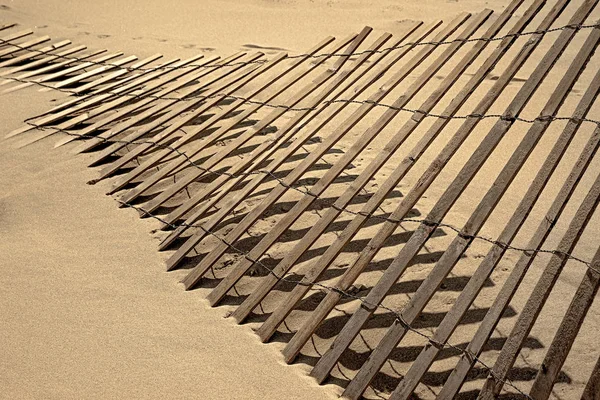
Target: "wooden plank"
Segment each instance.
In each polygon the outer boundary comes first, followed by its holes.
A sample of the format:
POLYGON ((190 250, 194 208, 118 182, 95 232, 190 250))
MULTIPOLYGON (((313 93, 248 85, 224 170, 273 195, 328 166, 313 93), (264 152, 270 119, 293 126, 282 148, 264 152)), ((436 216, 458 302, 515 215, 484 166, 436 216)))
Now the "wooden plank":
MULTIPOLYGON (((255 76, 256 72, 261 70, 261 67, 253 64, 246 67, 240 64, 211 79, 201 85, 190 87, 186 94, 180 97, 182 99, 204 87, 209 88, 202 96, 194 98, 184 102, 171 101, 175 106, 166 114, 156 119, 153 119, 151 123, 135 131, 123 138, 121 142, 116 142, 112 144, 105 150, 101 152, 100 158, 105 158, 115 151, 126 147, 127 143, 136 140, 145 134, 171 120, 175 119, 179 121, 173 127, 179 128, 216 105, 221 101, 221 97, 210 98, 217 95, 222 91, 228 91, 244 85, 250 77, 255 76), (181 114, 194 108, 197 107, 191 114, 181 117, 181 114)), ((144 144, 138 144, 134 149, 103 168, 100 172, 99 179, 103 179, 113 174, 131 161, 135 159, 139 146, 144 150, 144 144)), ((284 53, 275 59, 275 64, 279 62, 285 58, 284 53)), ((262 57, 262 54, 256 54, 256 59, 262 57)))
MULTIPOLYGON (((462 144, 479 123, 480 118, 474 117, 466 120, 421 177, 413 188, 403 199, 395 210, 366 247, 338 280, 335 285, 337 289, 346 290, 358 277, 387 239, 397 227, 398 223, 391 221, 399 221, 405 217, 462 144)), ((321 303, 313 312, 308 319, 295 334, 284 350, 284 355, 289 362, 291 362, 324 318, 329 314, 341 297, 338 293, 332 292, 327 294, 321 303)), ((485 114, 489 108, 532 53, 541 40, 541 35, 531 37, 526 47, 521 49, 505 71, 501 75, 487 94, 474 109, 473 114, 485 114)), ((388 179, 396 179, 395 174, 403 174, 407 165, 412 165, 412 161, 409 157, 407 163, 402 163, 399 167, 388 179)), ((549 26, 560 13, 561 8, 550 15, 540 26, 544 27, 549 26)), ((347 241, 351 239, 362 223, 358 218, 357 223, 351 227, 347 241)), ((341 238, 346 238, 345 233, 342 233, 341 238)), ((561 5, 566 6, 566 0, 561 5)))
MULTIPOLYGON (((14 78, 7 77, 0 83, 0 87, 1 86, 15 82, 18 82, 34 76, 49 73, 73 63, 77 60, 81 61, 91 57, 94 57, 107 51, 105 50, 96 50, 72 59, 66 60, 58 63, 54 63, 50 64, 38 69, 28 71, 14 78)), ((77 52, 87 48, 84 46, 80 46, 75 48, 77 52)), ((40 60, 39 65, 43 65, 48 62, 40 60)), ((22 83, 23 85, 30 83, 22 83)))
MULTIPOLYGON (((524 163, 526 158, 548 126, 549 121, 539 119, 529 130, 524 139, 515 151, 484 198, 463 229, 460 236, 456 237, 415 295, 404 309, 401 314, 409 325, 413 323, 444 279, 455 265, 489 215, 524 163)), ((510 242, 527 216, 561 158, 581 122, 570 122, 561 135, 533 182, 509 223, 504 229, 500 239, 502 243, 510 242)), ((447 315, 449 322, 442 322, 434 336, 444 343, 452 333, 469 307, 504 252, 502 246, 496 245, 470 280, 475 284, 467 284, 452 309, 447 315)), ((592 55, 600 38, 600 34, 590 35, 591 39, 576 58, 570 69, 573 73, 564 77, 543 111, 541 116, 554 114, 558 109, 560 92, 564 93, 565 98, 588 59, 592 55), (570 79, 572 84, 565 83, 570 79)), ((393 393, 393 399, 407 399, 412 393, 422 376, 433 361, 438 349, 433 350, 427 345, 423 352, 423 360, 419 357, 400 384, 393 393)), ((386 346, 389 355, 407 332, 400 324, 394 324, 363 367, 368 369, 373 362, 382 365, 385 360, 381 361, 381 353, 386 346)), ((600 74, 594 87, 586 93, 585 103, 579 105, 587 112, 595 99, 600 88, 600 74)))
MULTIPOLYGON (((130 73, 143 67, 163 57, 162 55, 157 53, 139 61, 126 68, 122 68, 106 76, 91 82, 85 84, 72 90, 75 95, 89 90, 97 86, 101 85, 119 77, 120 76, 130 73)), ((101 88, 100 93, 115 87, 114 84, 101 88)), ((146 70, 141 72, 142 73, 151 72, 154 68, 149 68, 146 70)), ((128 79, 124 79, 118 83, 121 84, 128 79)), ((140 73, 134 75, 139 77, 140 73)), ((159 67, 164 68, 164 64, 159 67)))
MULTIPOLYGON (((285 135, 278 135, 273 145, 266 142, 257 147, 252 153, 234 166, 228 172, 234 175, 241 174, 235 178, 225 175, 220 176, 171 213, 165 218, 166 226, 173 223, 218 189, 218 193, 214 195, 200 207, 181 225, 162 242, 159 248, 164 249, 192 224, 201 218, 207 210, 223 198, 239 183, 244 179, 242 172, 249 172, 254 171, 264 162, 274 155, 280 147, 288 142, 296 132, 289 129, 285 135)), ((348 79, 352 73, 372 56, 374 52, 367 52, 358 57, 351 65, 351 67, 339 73, 334 81, 329 84, 327 90, 332 87, 336 87, 337 92, 332 95, 330 101, 335 100, 354 85, 365 75, 391 53, 391 49, 382 52, 372 62, 367 65, 362 73, 348 79)), ((328 107, 321 107, 310 114, 302 123, 306 126, 321 113, 327 111, 322 120, 328 121, 335 117, 339 112, 350 103, 340 102, 328 107)), ((318 129, 307 129, 285 150, 289 156, 299 149, 318 129)), ((404 42, 422 23, 413 23, 390 48, 395 48, 404 42)), ((355 98, 369 85, 363 85, 350 92, 350 101, 355 98)), ((266 169, 273 171, 285 161, 285 157, 278 157, 278 163, 270 163, 266 169)), ((388 62, 389 67, 396 61, 388 62)), ((377 79, 384 74, 377 74, 377 79)))
MULTIPOLYGON (((249 259, 259 259, 279 238, 306 210, 315 199, 315 196, 320 196, 339 175, 377 136, 400 112, 417 93, 432 79, 439 70, 462 46, 468 38, 476 32, 492 13, 492 10, 485 10, 474 18, 463 31, 455 42, 447 47, 415 81, 391 106, 395 108, 386 110, 380 118, 366 130, 335 164, 311 187, 310 192, 297 202, 294 206, 263 238, 249 253, 248 257, 241 260, 232 270, 211 292, 207 297, 211 305, 216 305, 227 293, 245 274, 253 264, 249 259)), ((410 131, 400 131, 397 135, 393 136, 384 152, 380 152, 373 163, 369 165, 349 187, 348 189, 337 201, 347 204, 353 199, 376 172, 377 162, 381 167, 395 150, 409 137, 410 131)))
MULTIPOLYGON (((339 197, 336 201, 309 230, 300 241, 278 264, 274 269, 273 273, 262 278, 260 286, 254 290, 234 312, 231 316, 239 322, 243 321, 250 313, 267 295, 278 282, 277 276, 282 276, 288 272, 298 260, 304 252, 308 250, 349 203, 356 194, 352 187, 356 187, 359 181, 361 189, 368 181, 385 163, 397 149, 401 143, 392 139, 386 145, 346 192, 339 197)), ((449 88, 453 86, 466 69, 477 57, 489 42, 485 41, 480 41, 468 52, 446 77, 439 86, 402 127, 395 137, 402 138, 408 136, 415 130, 423 119, 422 115, 429 113, 441 99, 449 88)), ((515 0, 490 27, 482 37, 487 38, 493 37, 509 19, 515 9, 521 4, 523 0, 515 0)), ((285 300, 282 305, 287 307, 288 303, 285 300)))
POLYGON ((539 400, 549 398, 557 377, 569 353, 583 323, 589 309, 593 302, 600 287, 600 247, 599 247, 591 263, 591 268, 588 268, 558 329, 547 353, 541 365, 529 394, 534 399, 539 400))
MULTIPOLYGON (((523 224, 559 163, 581 124, 580 119, 585 117, 597 96, 600 85, 600 72, 596 76, 580 102, 572 119, 567 125, 557 140, 522 200, 498 238, 496 243, 510 244, 523 224)), ((483 285, 505 253, 506 247, 500 244, 495 244, 488 252, 486 256, 438 327, 433 337, 434 342, 446 343, 477 296, 483 285)), ((413 391, 440 351, 438 347, 427 345, 416 359, 396 390, 398 397, 403 398, 413 391)), ((361 375, 360 371, 345 391, 347 391, 361 375)), ((592 147, 597 146, 597 141, 592 143, 592 147)), ((581 157, 586 153, 585 148, 581 157)))
MULTIPOLYGON (((53 114, 47 115, 40 119, 34 121, 35 125, 40 126, 46 125, 77 112, 88 110, 84 113, 80 113, 57 126, 62 130, 68 129, 88 119, 96 117, 123 104, 139 98, 142 99, 118 110, 118 112, 92 124, 85 128, 78 131, 78 135, 88 135, 112 122, 124 117, 130 113, 141 108, 182 87, 201 76, 210 73, 210 71, 196 72, 201 66, 214 61, 214 59, 204 60, 199 66, 189 68, 157 70, 147 75, 138 77, 126 85, 110 93, 103 94, 99 96, 92 96, 85 101, 53 114), (130 91, 141 85, 163 75, 167 76, 134 92, 130 91), (149 95, 155 90, 166 84, 170 84, 158 93, 149 95), (105 103, 100 107, 89 109, 99 103, 105 103), (114 97, 114 99, 107 103, 105 101, 114 97), (178 82, 177 79, 186 77, 178 82)), ((138 122, 131 119, 102 133, 106 138, 114 134, 120 133, 119 129, 125 130, 138 122)), ((177 63, 172 67, 187 66, 194 60, 202 59, 202 54, 181 62, 177 63)), ((30 126, 26 126, 8 134, 15 135, 34 128, 30 126)))
POLYGON ((5 56, 24 51, 39 44, 43 43, 50 40, 50 36, 41 36, 43 37, 38 37, 25 42, 19 44, 18 47, 11 47, 0 51, 0 57, 5 57, 5 56))
MULTIPOLYGON (((154 69, 150 68, 141 73, 130 75, 123 79, 117 79, 118 77, 126 74, 131 70, 140 68, 162 57, 160 54, 156 54, 133 64, 126 69, 120 69, 83 85, 71 91, 75 94, 86 91, 98 86, 103 86, 89 95, 90 97, 99 94, 108 92, 112 95, 116 95, 117 91, 111 91, 111 89, 118 88, 140 76, 151 73, 154 69)), ((75 136, 68 136, 58 141, 54 146, 56 148, 79 138, 75 136)), ((75 100, 74 104, 80 99, 86 96, 78 96, 75 100)), ((174 59, 172 63, 176 62, 178 59, 174 59)))
MULTIPOLYGON (((113 108, 131 101, 132 96, 141 99, 135 102, 117 110, 117 113, 108 116, 79 131, 80 135, 91 135, 99 129, 136 111, 141 110, 155 102, 160 103, 152 106, 153 110, 162 109, 167 106, 161 104, 167 100, 163 98, 175 91, 185 87, 191 83, 213 72, 215 68, 203 68, 213 65, 218 57, 205 60, 199 65, 191 64, 192 60, 186 60, 175 64, 172 68, 158 69, 145 77, 137 79, 126 86, 115 91, 118 95, 111 103, 113 108), (138 90, 130 91, 140 85, 137 80, 150 81, 159 77, 164 76, 153 83, 138 90), (181 68, 177 65, 185 63, 186 68, 181 68)), ((134 126, 130 120, 125 120, 101 134, 97 135, 97 139, 89 137, 73 152, 77 153, 91 150, 100 144, 134 126)), ((246 53, 239 53, 220 61, 217 65, 222 65, 242 57, 246 53)), ((146 110, 146 116, 153 115, 146 110)), ((75 119, 76 124, 81 122, 75 119)), ((102 111, 103 105, 98 111, 102 111)))
MULTIPOLYGON (((68 45, 71 44, 71 40, 64 40, 34 51, 36 52, 29 52, 25 54, 0 62, 0 68, 8 67, 15 64, 19 64, 32 59, 35 60, 30 63, 26 63, 14 68, 9 70, 5 70, 0 72, 0 77, 3 76, 15 73, 28 68, 30 64, 41 61, 41 59, 35 58, 43 54, 47 54, 53 51, 68 45)), ((60 53, 53 57, 57 58, 60 53)))
MULTIPOLYGON (((233 199, 221 208, 220 212, 203 225, 204 229, 211 229, 259 185, 265 178, 267 174, 261 174, 254 179, 233 199)), ((334 132, 325 143, 326 146, 331 146, 338 140, 359 120, 369 112, 371 108, 364 106, 357 110, 346 120, 346 124, 334 132)), ((167 261, 168 269, 173 268, 193 247, 195 242, 199 242, 203 236, 203 233, 196 233, 167 261)), ((300 141, 294 141, 287 150, 281 153, 277 159, 273 160, 267 170, 272 171, 272 166, 278 167, 302 145, 300 141)), ((270 193, 275 193, 273 197, 265 199, 269 204, 248 218, 255 219, 273 202, 282 195, 287 186, 279 185, 270 193)), ((392 65, 403 57, 414 45, 406 47, 396 54, 396 58, 390 63, 383 67, 382 73, 388 70, 392 65)), ((195 284, 194 280, 198 280, 204 272, 200 272, 201 269, 206 270, 207 266, 203 265, 195 270, 189 278, 190 287, 195 284)), ((321 98, 317 99, 319 103, 334 90, 337 84, 335 80, 323 90, 321 98)), ((381 75, 377 73, 373 79, 363 83, 356 88, 356 92, 363 92, 374 80, 378 80, 381 75)), ((308 169, 315 161, 305 159, 301 165, 304 170, 308 169)), ((376 94, 377 98, 382 97, 387 93, 387 85, 376 94)), ((304 173, 297 170, 298 174, 287 178, 292 183, 304 173)), ((325 123, 313 130, 306 130, 314 135, 325 123)), ((322 146, 318 158, 327 150, 322 146)), ((440 24, 436 23, 434 27, 426 30, 434 29, 440 24)), ((235 235, 240 235, 244 232, 236 232, 235 235)), ((387 82, 394 83, 393 78, 387 82)), ((296 118, 304 118, 301 114, 296 118)), ((306 136, 305 141, 311 136, 306 136)), ((252 220, 246 221, 252 224, 252 220)), ((226 250, 222 248, 217 251, 226 250)), ((402 74, 405 68, 399 73, 402 74)))
POLYGON ((493 368, 493 377, 489 376, 479 395, 478 399, 494 399, 502 388, 508 372, 511 368, 521 348, 550 293, 568 258, 565 254, 571 253, 597 207, 600 197, 600 177, 599 175, 571 222, 568 229, 536 284, 529 297, 499 355, 493 368))
POLYGON ((600 355, 598 360, 590 377, 582 395, 581 400, 600 400, 600 355))
MULTIPOLYGON (((536 251, 522 253, 520 257, 483 320, 476 333, 466 349, 468 353, 475 356, 479 355, 512 298, 529 267, 570 199, 572 194, 596 153, 600 144, 600 127, 597 127, 588 141, 544 218, 539 225, 526 247, 530 249, 536 249, 536 251)), ((439 394, 439 398, 449 400, 455 397, 474 362, 472 357, 463 355, 449 377, 439 394)), ((492 257, 486 255, 486 259, 492 257)))
POLYGON ((13 41, 22 38, 31 34, 33 34, 33 31, 29 30, 23 30, 0 38, 0 48, 5 46, 8 47, 17 47, 18 49, 18 45, 11 43, 13 41))
MULTIPOLYGON (((129 56, 112 62, 106 65, 95 68, 83 74, 78 75, 62 81, 54 85, 54 88, 58 89, 63 87, 68 86, 74 83, 80 82, 91 77, 105 72, 118 67, 122 65, 125 65, 134 61, 137 60, 137 56, 129 56)), ((50 90, 52 89, 40 89, 40 91, 50 90)))
MULTIPOLYGON (((453 181, 433 207, 426 219, 428 223, 422 223, 414 232, 377 283, 365 298, 366 302, 370 304, 379 304, 406 269, 412 259, 420 250, 464 190, 514 122, 513 116, 518 115, 532 96, 569 43, 575 34, 575 30, 570 29, 562 32, 556 41, 518 92, 503 114, 503 118, 498 121, 483 140, 453 181)), ((336 338, 330 348, 317 363, 310 374, 320 382, 325 379, 341 355, 354 339, 375 310, 364 307, 360 307, 352 316, 336 338)), ((571 20, 573 24, 580 24, 594 6, 595 1, 585 2, 571 20)), ((289 346, 285 349, 286 361, 296 355, 299 350, 296 343, 294 347, 289 346)), ((366 250, 360 255, 373 253, 379 246, 375 249, 368 245, 366 250)), ((411 197, 412 190, 403 200, 411 197)), ((419 190, 419 182, 415 187, 419 190)), ((437 165, 435 161, 432 165, 437 165)))
MULTIPOLYGON (((375 211, 386 197, 388 193, 394 189, 400 181, 412 167, 450 120, 446 118, 441 118, 436 120, 422 138, 384 182, 379 189, 367 202, 361 210, 359 215, 354 216, 352 220, 344 230, 326 250, 322 256, 314 260, 302 280, 303 285, 296 285, 285 300, 273 312, 257 331, 261 340, 267 341, 296 305, 310 289, 310 283, 316 281, 335 259, 345 246, 355 235, 371 213, 375 211)), ((453 116, 463 105, 516 40, 516 34, 522 31, 534 15, 536 10, 530 9, 510 31, 511 35, 504 39, 470 79, 441 114, 448 117, 453 116)), ((494 87, 496 93, 501 92, 501 88, 510 81, 511 77, 507 77, 494 87)), ((330 311, 324 311, 321 317, 317 317, 312 323, 315 327, 330 311)), ((480 104, 476 110, 483 111, 488 109, 480 104)))
POLYGON ((14 23, 10 23, 8 24, 0 25, 0 31, 4 30, 9 29, 16 26, 18 24, 14 23))
MULTIPOLYGON (((272 112, 248 130, 240 137, 228 144, 226 148, 221 151, 202 164, 202 169, 208 169, 212 168, 225 158, 233 150, 253 136, 267 128, 271 123, 287 112, 287 109, 279 108, 274 108, 272 112)), ((159 195, 154 198, 144 206, 147 211, 152 212, 166 201, 177 193, 184 189, 192 182, 204 174, 206 170, 197 169, 184 177, 170 187, 159 195)), ((325 72, 303 88, 286 102, 292 107, 300 103, 300 102, 328 80, 334 74, 325 72)), ((371 32, 372 28, 366 27, 361 32, 353 41, 350 47, 357 46, 365 39, 367 35, 371 32)), ((333 69, 338 71, 338 68, 333 69)))
MULTIPOLYGON (((148 160, 136 167, 113 185, 111 193, 122 188, 148 169, 152 167, 169 155, 174 153, 173 149, 177 149, 192 140, 195 136, 211 127, 217 122, 246 103, 246 100, 254 99, 273 84, 284 77, 307 60, 310 56, 314 55, 334 39, 329 37, 308 51, 304 57, 299 58, 287 69, 283 71, 266 83, 247 94, 241 99, 237 99, 223 110, 192 130, 170 145, 168 149, 161 150, 148 160)), ((167 165, 163 165, 160 171, 145 180, 135 188, 127 192, 120 200, 130 202, 167 175, 189 161, 186 157, 180 156, 167 165)), ((205 145, 229 131, 261 108, 264 104, 252 104, 237 116, 233 117, 208 137, 203 139, 201 145, 192 152, 185 155, 191 158, 203 150, 205 145)), ((278 87, 276 91, 268 95, 255 99, 261 103, 268 103, 324 62, 330 56, 324 56, 311 63, 308 67, 294 75, 283 87, 278 87)), ((352 36, 330 52, 335 53, 355 37, 352 36)), ((153 138, 154 143, 160 142, 153 138)), ((162 136, 158 140, 164 140, 162 136)), ((154 145, 148 145, 149 148, 154 145)))
MULTIPOLYGON (((104 62, 122 55, 122 53, 114 53, 101 56, 90 61, 85 61, 71 67, 65 69, 21 84, 4 90, 2 93, 8 93, 28 87, 38 83, 42 83, 62 77, 71 73, 79 71, 92 65, 95 63, 104 62)), ((74 61, 65 61, 65 65, 72 63, 74 61)), ((95 53, 98 54, 103 52, 106 50, 102 50, 95 53)), ((41 70, 38 70, 35 75, 39 74, 41 70)), ((56 66, 63 63, 55 64, 56 66)), ((83 61, 80 58, 79 61, 83 61)))
MULTIPOLYGON (((233 67, 224 69, 218 67, 208 68, 188 77, 184 80, 175 82, 175 86, 167 88, 158 95, 154 95, 146 101, 142 100, 142 105, 156 100, 157 104, 143 112, 101 134, 104 139, 111 138, 124 132, 138 123, 175 105, 168 114, 163 115, 158 119, 153 119, 151 123, 135 130, 132 134, 126 136, 124 140, 129 141, 134 140, 177 115, 178 112, 182 112, 197 101, 183 102, 181 100, 201 89, 209 87, 214 84, 226 85, 231 82, 229 75, 233 74, 233 79, 240 79, 240 71, 248 61, 254 61, 262 57, 262 53, 255 53, 246 59, 235 56, 230 60, 222 60, 219 65, 230 64, 233 60, 237 60, 233 67), (185 89, 182 92, 172 95, 167 99, 161 99, 166 93, 170 93, 179 88, 185 89), (192 86, 188 84, 207 76, 207 80, 196 86, 192 86), (211 75, 215 71, 215 76, 211 75), (225 83, 220 82, 225 79, 225 83)), ((115 142, 96 154, 90 165, 94 165, 101 162, 115 152, 125 147, 125 143, 115 142)), ((98 127, 90 127, 81 132, 93 133, 98 127)), ((242 76, 252 71, 242 70, 242 76)), ((101 176, 105 174, 106 170, 102 170, 101 176)), ((254 64, 249 67, 254 69, 254 64)), ((240 56, 245 56, 245 53, 240 56)))
MULTIPOLYGON (((47 125, 76 113, 90 109, 85 114, 75 116, 59 126, 65 129, 72 127, 89 118, 96 117, 107 111, 138 98, 143 99, 139 102, 132 104, 119 110, 119 115, 109 120, 98 121, 90 126, 91 131, 87 129, 79 132, 83 134, 87 134, 108 124, 129 112, 137 109, 179 88, 198 76, 189 76, 185 81, 173 83, 152 97, 144 98, 144 95, 151 93, 155 90, 187 75, 194 73, 199 67, 178 69, 204 57, 200 54, 189 59, 174 63, 176 59, 167 62, 164 67, 171 66, 175 69, 162 69, 150 70, 136 76, 125 85, 108 93, 102 94, 102 90, 97 90, 82 98, 82 101, 78 98, 54 108, 51 114, 42 114, 40 119, 35 120, 35 125, 47 125), (105 103, 101 107, 93 109, 98 103, 105 103), (156 79, 155 83, 145 86, 145 84, 156 79), (143 88, 132 92, 140 86, 143 88), (106 103, 107 99, 111 101, 106 103)), ((202 64, 211 63, 215 59, 203 60, 202 64)))

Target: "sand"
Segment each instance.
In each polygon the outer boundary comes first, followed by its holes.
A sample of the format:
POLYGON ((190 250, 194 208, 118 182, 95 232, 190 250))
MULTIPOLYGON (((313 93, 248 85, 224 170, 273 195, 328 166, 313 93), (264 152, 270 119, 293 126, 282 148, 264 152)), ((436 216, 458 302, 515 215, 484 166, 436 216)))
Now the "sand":
MULTIPOLYGON (((0 373, 3 389, 0 398, 167 398, 328 399, 341 392, 337 384, 321 386, 305 375, 309 367, 303 363, 287 367, 280 356, 281 343, 262 345, 248 326, 238 326, 225 317, 227 308, 211 309, 203 299, 206 291, 185 292, 177 282, 185 273, 164 273, 164 261, 169 254, 156 252, 159 236, 150 232, 159 226, 151 219, 141 220, 133 210, 119 210, 115 201, 104 195, 110 182, 91 186, 84 183, 96 176, 96 170, 87 168, 86 156, 73 157, 66 147, 53 150, 51 141, 43 141, 16 151, 16 140, 0 142, 0 222, 0 246, 3 293, 0 299, 0 373)), ((0 14, 1 22, 16 22, 57 39, 65 38, 97 48, 102 47, 144 57, 157 52, 169 56, 187 57, 198 53, 226 55, 236 51, 254 49, 270 54, 283 50, 300 54, 330 34, 342 38, 368 24, 380 32, 398 33, 406 20, 447 19, 463 11, 477 12, 487 6, 501 11, 507 0, 488 2, 480 0, 443 1, 427 0, 402 2, 383 0, 376 3, 362 0, 310 0, 178 1, 168 5, 162 0, 93 1, 23 0, 3 2, 0 14)), ((568 399, 581 391, 599 351, 594 335, 600 320, 600 310, 596 301, 565 370, 569 380, 558 385, 553 398, 568 399)), ((53 100, 65 98, 56 92, 39 93, 35 87, 0 97, 1 136, 20 125, 24 119, 47 109, 53 100)), ((534 330, 535 343, 527 348, 518 366, 537 366, 553 336, 553 330, 534 330)), ((580 283, 581 268, 563 278, 553 299, 568 295, 580 283)), ((496 337, 505 337, 527 294, 518 295, 513 310, 499 327, 496 337)), ((563 303, 539 317, 556 327, 568 303, 563 303)), ((590 258, 595 245, 592 234, 584 239, 582 254, 590 258)), ((533 286, 542 263, 525 284, 525 291, 533 286)), ((455 294, 443 293, 440 302, 452 302, 455 294)), ((324 350, 330 341, 324 340, 318 344, 324 350)), ((373 332, 373 344, 382 332, 373 332)), ((493 282, 506 276, 500 271, 493 282)), ((363 162, 367 165, 372 153, 363 162)))

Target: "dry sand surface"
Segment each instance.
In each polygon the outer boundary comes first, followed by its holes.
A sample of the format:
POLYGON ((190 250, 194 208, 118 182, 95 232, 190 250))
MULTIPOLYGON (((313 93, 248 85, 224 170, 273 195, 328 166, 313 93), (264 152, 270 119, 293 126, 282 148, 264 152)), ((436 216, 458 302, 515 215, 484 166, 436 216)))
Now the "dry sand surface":
MULTIPOLYGON (((338 384, 319 386, 306 375, 307 364, 285 365, 280 355, 281 343, 262 345, 248 326, 238 326, 224 317, 226 308, 210 309, 203 299, 204 291, 185 292, 177 282, 186 272, 163 273, 166 255, 156 252, 157 236, 149 233, 158 226, 154 220, 140 220, 134 211, 119 210, 113 199, 103 195, 111 184, 85 185, 97 172, 87 167, 86 156, 71 156, 68 146, 56 149, 46 140, 16 151, 15 140, 0 142, 0 255, 2 294, 0 298, 0 398, 12 399, 31 398, 190 398, 307 399, 334 398, 341 392, 338 384)), ((65 38, 94 47, 103 47, 143 57, 154 53, 182 57, 200 53, 226 55, 239 50, 258 49, 270 54, 283 50, 299 54, 329 35, 344 37, 368 24, 380 32, 399 33, 405 20, 446 20, 463 11, 477 12, 487 7, 500 11, 509 1, 456 0, 452 1, 421 0, 417 1, 313 0, 175 1, 143 0, 116 1, 0 0, 0 23, 15 22, 56 38, 65 38)), ((599 303, 595 302, 552 397, 567 400, 580 394, 600 349, 596 336, 600 320, 599 303)), ((24 119, 46 110, 60 94, 29 89, 0 97, 1 135, 20 126, 24 119)), ((575 268, 561 279, 551 299, 557 306, 544 310, 539 323, 557 327, 568 304, 560 296, 571 296, 583 273, 583 268, 575 268)), ((489 357, 496 355, 544 264, 537 263, 496 332, 489 357)), ((553 337, 554 329, 536 329, 516 365, 524 371, 535 371, 553 337)), ((591 227, 577 253, 588 260, 596 247, 594 236, 600 233, 597 214, 591 227)), ((493 275, 482 296, 481 310, 485 311, 485 300, 492 300, 508 270, 504 268, 493 275)), ((434 299, 440 311, 446 311, 459 291, 451 288, 434 299)), ((446 243, 442 237, 429 248, 433 260, 446 243)), ((455 341, 473 334, 467 323, 454 335, 455 341)), ((376 344, 384 330, 374 329, 365 346, 376 344)), ((416 283, 426 276, 426 267, 412 271, 416 283)), ((327 335, 315 344, 324 351, 332 340, 327 335)), ((489 181, 474 182, 475 189, 489 186, 489 181)), ((481 259, 483 255, 475 245, 470 254, 481 259)), ((470 213, 469 203, 462 208, 462 217, 470 213)), ((441 371, 446 370, 445 361, 434 364, 441 371)), ((419 396, 428 397, 427 388, 420 387, 419 396)), ((467 153, 477 145, 473 141, 463 150, 467 153)), ((555 137, 561 130, 550 129, 549 138, 555 137)), ((363 165, 375 156, 366 152, 363 165)), ((579 191, 574 197, 580 201, 586 193, 579 191)), ((464 276, 472 272, 467 259, 464 276)), ((377 229, 360 231, 368 237, 377 229)), ((552 90, 550 85, 541 91, 547 95, 552 90)), ((518 79, 508 90, 518 89, 518 79)), ((550 139, 541 146, 550 149, 550 139)), ((427 200, 417 206, 428 208, 427 200)), ((451 173, 461 166, 450 166, 451 173)), ((307 227, 315 221, 305 220, 307 227)), ((510 143, 504 154, 510 154, 510 143)))

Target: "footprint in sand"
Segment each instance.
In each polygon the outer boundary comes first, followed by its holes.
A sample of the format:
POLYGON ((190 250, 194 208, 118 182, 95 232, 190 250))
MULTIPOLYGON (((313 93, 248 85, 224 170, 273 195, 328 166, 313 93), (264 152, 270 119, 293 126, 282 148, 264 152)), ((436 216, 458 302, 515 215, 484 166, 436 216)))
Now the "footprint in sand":
POLYGON ((0 4, 0 9, 6 11, 11 10, 11 7, 8 6, 3 4, 0 4))
POLYGON ((97 38, 102 39, 108 38, 112 36, 111 35, 105 34, 101 34, 97 35, 97 38))

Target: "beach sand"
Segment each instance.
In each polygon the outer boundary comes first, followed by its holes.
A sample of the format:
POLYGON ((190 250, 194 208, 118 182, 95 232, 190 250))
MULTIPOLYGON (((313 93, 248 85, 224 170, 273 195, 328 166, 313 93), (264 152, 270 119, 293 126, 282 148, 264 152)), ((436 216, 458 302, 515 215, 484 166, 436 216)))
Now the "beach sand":
MULTIPOLYGON (((111 182, 91 186, 84 184, 98 174, 86 166, 89 155, 72 156, 67 146, 52 150, 53 142, 45 140, 16 150, 17 138, 0 142, 0 257, 2 293, 0 297, 0 399, 160 398, 253 399, 333 399, 342 392, 338 384, 320 386, 306 374, 311 369, 304 363, 286 366, 280 353, 282 343, 262 345, 249 326, 239 326, 225 316, 228 307, 211 309, 204 299, 205 291, 185 292, 178 282, 186 273, 164 273, 164 262, 169 255, 157 251, 159 223, 151 219, 140 219, 135 211, 119 209, 113 198, 104 195, 111 182)), ((0 23, 16 22, 57 39, 64 38, 96 48, 105 48, 143 57, 156 53, 183 58, 199 53, 225 55, 242 50, 259 50, 271 55, 283 50, 297 55, 329 35, 341 38, 368 25, 381 32, 399 33, 405 20, 447 20, 464 11, 477 12, 488 6, 500 12, 509 0, 407 1, 322 0, 164 1, 155 0, 107 1, 1 0, 0 23)), ((600 306, 596 300, 564 369, 567 378, 557 385, 552 398, 568 400, 581 393, 600 349, 596 331, 600 323, 600 306)), ((36 87, 0 96, 1 135, 21 126, 24 119, 44 111, 66 96, 56 92, 39 93, 36 87)), ((553 337, 554 329, 535 329, 535 340, 516 365, 537 367, 553 337)), ((538 263, 494 337, 505 337, 544 264, 538 263)), ((562 277, 551 300, 572 295, 584 272, 582 267, 562 277)), ((563 302, 540 316, 539 323, 557 327, 569 302, 563 302)), ((578 254, 591 259, 599 229, 595 225, 584 238, 578 254)), ((451 304, 453 297, 443 293, 442 303, 451 304)), ((484 293, 490 301, 499 287, 484 293)), ((491 280, 506 277, 506 269, 491 280)), ((324 340, 316 345, 326 348, 330 341, 324 340)), ((580 200, 585 193, 575 195, 580 200)))

